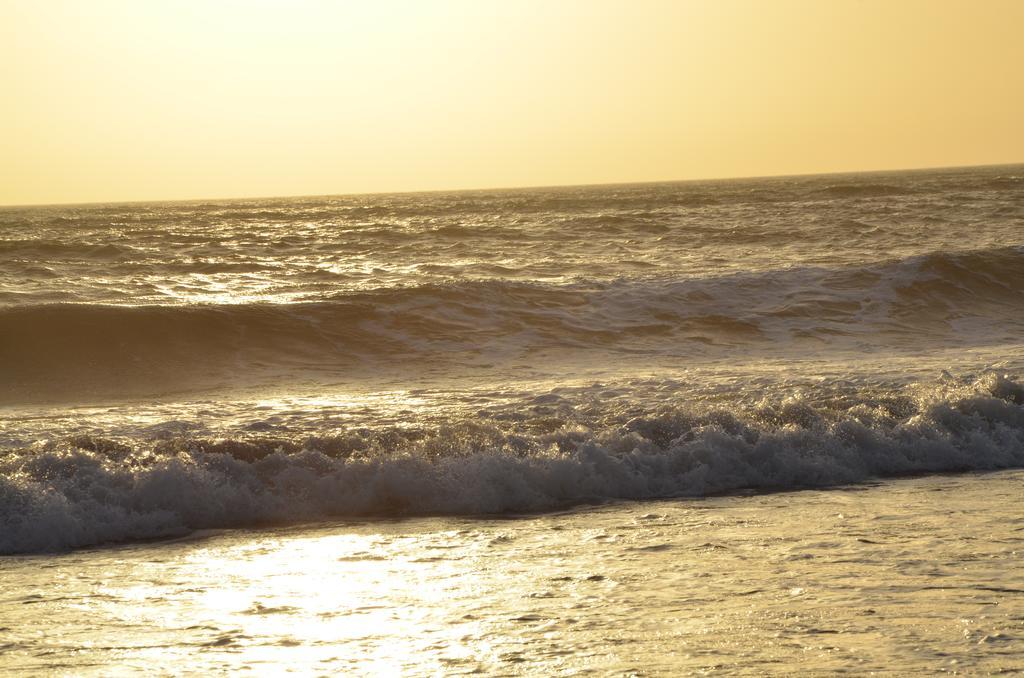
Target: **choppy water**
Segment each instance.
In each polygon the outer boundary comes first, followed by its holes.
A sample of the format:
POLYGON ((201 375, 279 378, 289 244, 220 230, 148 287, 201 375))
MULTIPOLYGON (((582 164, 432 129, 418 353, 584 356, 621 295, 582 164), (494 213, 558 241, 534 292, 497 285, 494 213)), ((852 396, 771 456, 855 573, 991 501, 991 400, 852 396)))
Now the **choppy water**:
POLYGON ((552 512, 612 502, 843 486, 884 477, 1019 468, 1024 459, 1024 166, 620 186, 236 201, 0 208, 0 554, 54 552, 115 542, 185 536, 197 530, 307 524, 325 520, 552 512))

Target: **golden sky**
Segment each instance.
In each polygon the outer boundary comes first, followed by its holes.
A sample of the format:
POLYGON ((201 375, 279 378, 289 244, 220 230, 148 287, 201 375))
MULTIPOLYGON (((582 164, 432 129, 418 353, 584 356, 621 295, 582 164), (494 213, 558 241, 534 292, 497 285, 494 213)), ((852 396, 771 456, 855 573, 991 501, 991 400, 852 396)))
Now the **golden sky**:
POLYGON ((639 181, 1018 162, 1024 159, 1024 0, 441 0, 348 2, 321 0, 0 0, 0 204, 289 195, 639 181))

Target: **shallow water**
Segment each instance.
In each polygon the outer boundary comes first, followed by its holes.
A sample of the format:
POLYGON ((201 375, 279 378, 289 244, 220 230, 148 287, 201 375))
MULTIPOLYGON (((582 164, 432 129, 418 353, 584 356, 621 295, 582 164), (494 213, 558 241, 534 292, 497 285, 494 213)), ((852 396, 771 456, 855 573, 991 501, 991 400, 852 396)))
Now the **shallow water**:
POLYGON ((1018 509, 1022 472, 916 478, 828 490, 615 504, 533 516, 441 518, 331 523, 295 528, 215 533, 180 541, 84 551, 56 556, 18 556, 1 560, 0 639, 7 671, 109 675, 109 670, 214 674, 250 669, 260 673, 347 674, 629 675, 831 673, 907 675, 1015 673, 1024 669, 1024 590, 1019 564, 1024 548, 1024 521, 1018 509))

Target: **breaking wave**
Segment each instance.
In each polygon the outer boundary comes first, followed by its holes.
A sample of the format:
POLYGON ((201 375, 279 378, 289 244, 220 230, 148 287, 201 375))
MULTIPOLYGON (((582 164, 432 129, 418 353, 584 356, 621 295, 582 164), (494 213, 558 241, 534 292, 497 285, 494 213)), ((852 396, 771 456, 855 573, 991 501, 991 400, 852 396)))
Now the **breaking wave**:
POLYGON ((147 443, 80 438, 28 448, 0 450, 0 553, 46 552, 120 541, 178 536, 200 529, 242 527, 367 516, 455 515, 536 512, 590 502, 700 496, 746 489, 775 490, 832 486, 903 474, 990 470, 1024 466, 1024 384, 991 372, 972 382, 937 384, 918 394, 897 391, 842 398, 788 398, 747 409, 692 409, 675 405, 639 416, 610 413, 598 423, 567 418, 555 426, 480 420, 455 421, 437 429, 355 429, 328 437, 299 440, 231 440, 163 439, 147 443))

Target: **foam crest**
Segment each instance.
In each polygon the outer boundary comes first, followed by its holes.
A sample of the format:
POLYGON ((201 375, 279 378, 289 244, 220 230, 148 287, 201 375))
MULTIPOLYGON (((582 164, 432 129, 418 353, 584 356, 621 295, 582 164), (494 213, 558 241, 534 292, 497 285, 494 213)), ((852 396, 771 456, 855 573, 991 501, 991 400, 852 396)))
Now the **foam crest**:
POLYGON ((629 418, 611 416, 588 422, 568 420, 548 433, 466 419, 415 436, 398 429, 372 433, 357 429, 339 440, 310 440, 290 445, 180 439, 152 443, 106 444, 87 439, 3 452, 0 462, 0 553, 55 551, 103 543, 181 535, 198 529, 240 527, 365 516, 517 513, 549 510, 579 503, 706 495, 743 489, 776 490, 832 486, 903 474, 988 470, 1024 466, 1024 386, 1015 380, 989 373, 973 383, 943 382, 915 395, 901 392, 866 394, 840 402, 802 397, 762 403, 753 408, 694 410, 677 406, 629 418))

